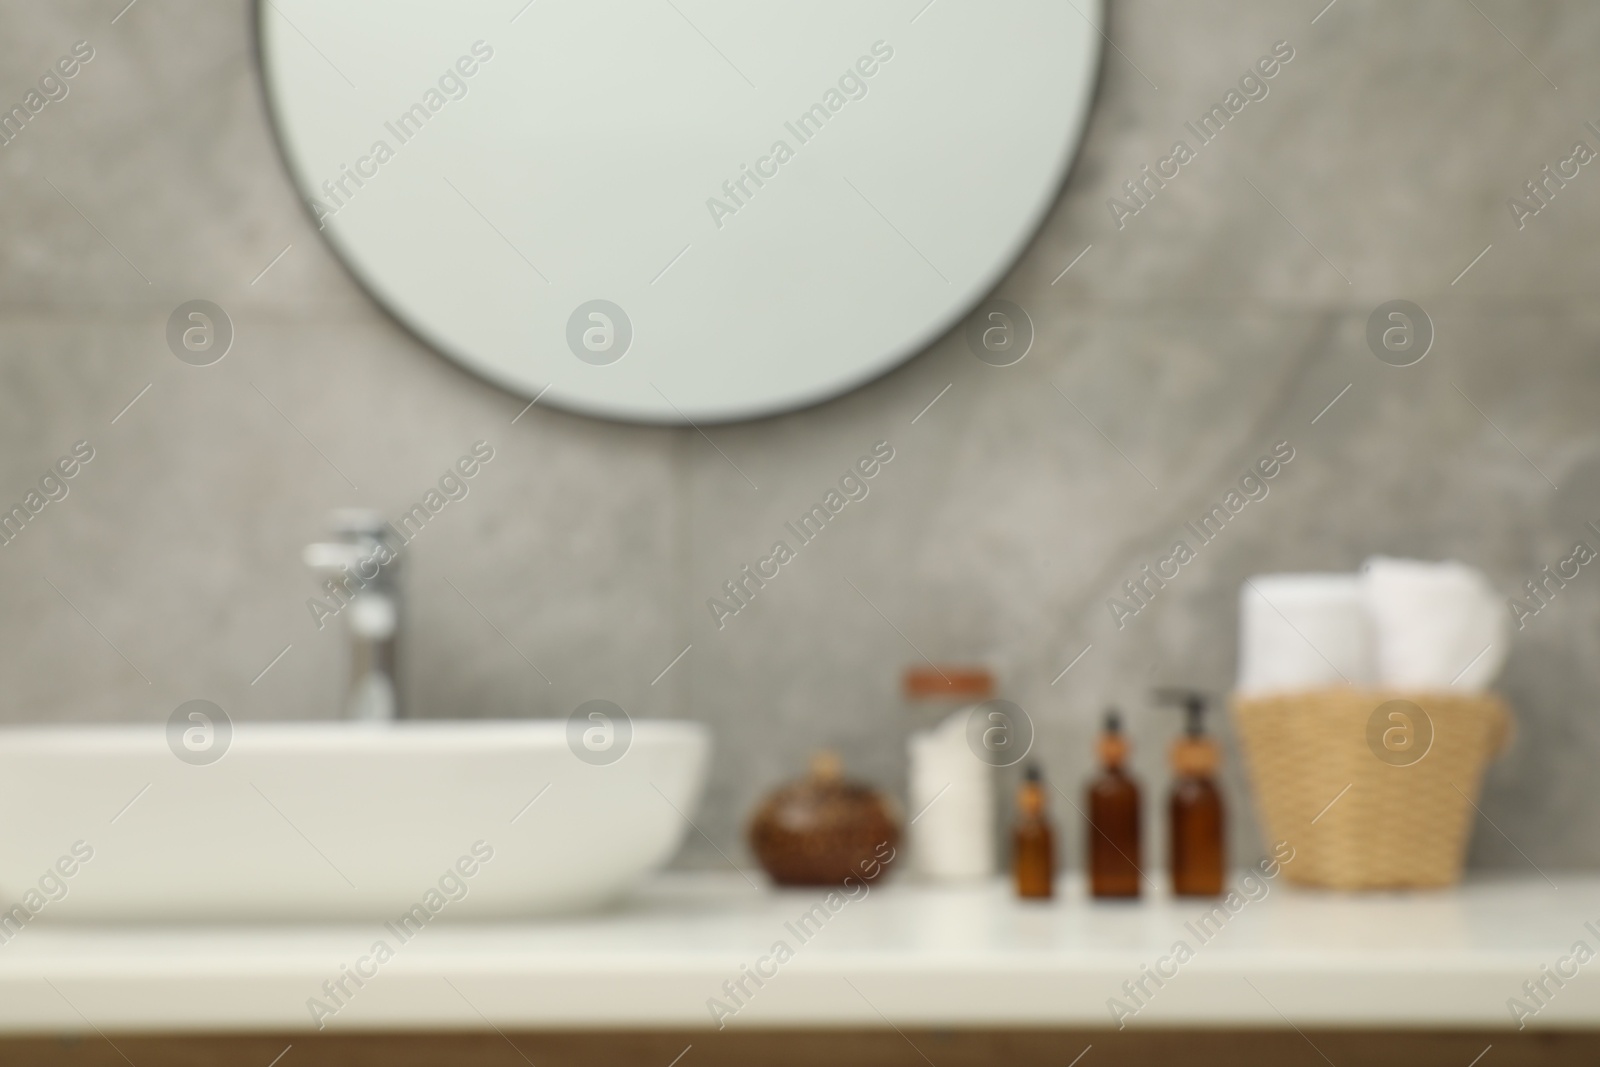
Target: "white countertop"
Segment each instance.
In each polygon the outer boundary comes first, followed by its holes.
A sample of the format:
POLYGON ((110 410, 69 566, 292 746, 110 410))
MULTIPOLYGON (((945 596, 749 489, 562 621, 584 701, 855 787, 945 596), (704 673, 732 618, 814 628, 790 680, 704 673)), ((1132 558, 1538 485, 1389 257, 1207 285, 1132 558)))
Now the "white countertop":
MULTIPOLYGON (((945 890, 889 882, 844 905, 804 942, 787 926, 824 898, 820 891, 758 891, 737 875, 663 875, 621 910, 555 921, 428 926, 403 945, 384 925, 187 928, 47 926, 42 919, 0 946, 0 1032, 12 1034, 87 1030, 197 1032, 315 1029, 308 999, 383 938, 396 952, 329 1018, 326 1031, 519 1028, 711 1028, 710 997, 735 1006, 721 986, 784 940, 795 953, 746 1002, 726 1024, 738 1027, 1110 1027, 1110 997, 1135 1005, 1121 987, 1184 940, 1194 953, 1148 1000, 1127 1026, 1515 1028, 1506 1000, 1582 941, 1599 952, 1600 876, 1551 873, 1558 889, 1539 877, 1473 881, 1458 890, 1400 895, 1340 896, 1296 889, 1278 879, 1202 941, 1191 928, 1209 908, 1204 901, 1153 899, 1131 904, 1090 903, 1074 878, 1055 902, 1023 905, 1001 883, 945 890)), ((1528 1027, 1552 1029, 1600 1028, 1600 960, 1553 994, 1528 1027)))

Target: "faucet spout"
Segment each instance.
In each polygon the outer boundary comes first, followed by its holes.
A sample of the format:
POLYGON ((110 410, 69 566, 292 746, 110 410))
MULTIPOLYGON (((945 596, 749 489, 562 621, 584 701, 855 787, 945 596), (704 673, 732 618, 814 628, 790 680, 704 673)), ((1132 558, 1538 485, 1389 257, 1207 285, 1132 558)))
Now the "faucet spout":
POLYGON ((334 541, 306 546, 303 556, 306 565, 325 579, 340 602, 350 640, 350 671, 343 712, 347 719, 380 722, 399 718, 401 706, 396 675, 396 657, 401 609, 398 542, 392 527, 378 512, 351 509, 333 513, 334 541))

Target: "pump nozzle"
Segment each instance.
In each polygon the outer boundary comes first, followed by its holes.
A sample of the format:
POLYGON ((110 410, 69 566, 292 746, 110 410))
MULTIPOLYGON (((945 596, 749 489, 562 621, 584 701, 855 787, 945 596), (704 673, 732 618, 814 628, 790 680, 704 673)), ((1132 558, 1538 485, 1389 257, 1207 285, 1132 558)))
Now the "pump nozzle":
POLYGON ((1154 690, 1154 698, 1160 704, 1184 707, 1187 717, 1186 733, 1192 737, 1203 736, 1203 717, 1206 710, 1208 699, 1206 694, 1196 690, 1185 689, 1180 687, 1162 687, 1154 690))

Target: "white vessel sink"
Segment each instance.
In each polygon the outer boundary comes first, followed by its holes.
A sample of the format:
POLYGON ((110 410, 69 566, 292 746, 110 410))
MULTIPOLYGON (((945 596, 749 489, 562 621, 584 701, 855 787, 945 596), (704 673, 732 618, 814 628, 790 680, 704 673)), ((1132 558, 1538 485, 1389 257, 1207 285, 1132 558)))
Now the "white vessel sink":
POLYGON ((524 916, 602 907, 670 858, 688 829, 703 784, 709 741, 703 725, 685 722, 635 721, 627 752, 615 762, 595 766, 573 754, 565 721, 237 724, 222 758, 198 766, 176 757, 162 725, 0 728, 0 936, 33 922, 65 920, 225 921, 375 918, 390 921, 524 916))

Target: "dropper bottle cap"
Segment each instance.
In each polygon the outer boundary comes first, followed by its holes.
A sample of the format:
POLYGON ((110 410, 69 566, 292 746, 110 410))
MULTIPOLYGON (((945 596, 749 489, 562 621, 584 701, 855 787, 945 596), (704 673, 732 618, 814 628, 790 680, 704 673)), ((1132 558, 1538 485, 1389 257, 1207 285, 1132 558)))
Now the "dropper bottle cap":
POLYGON ((1103 730, 1098 741, 1097 754, 1102 765, 1108 768, 1120 767, 1127 757, 1129 746, 1123 733, 1120 712, 1114 707, 1109 707, 1105 713, 1103 730))
POLYGON ((1032 817, 1041 815, 1045 807, 1045 794, 1042 774, 1037 764, 1030 764, 1025 768, 1023 781, 1018 791, 1018 805, 1022 815, 1032 817))

